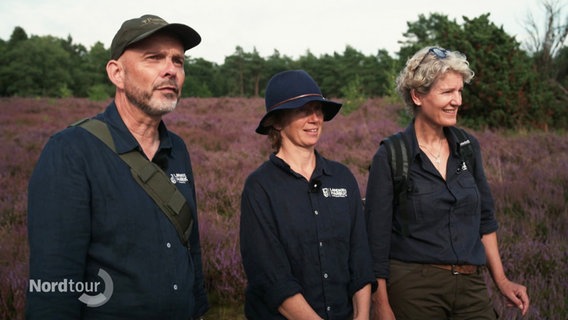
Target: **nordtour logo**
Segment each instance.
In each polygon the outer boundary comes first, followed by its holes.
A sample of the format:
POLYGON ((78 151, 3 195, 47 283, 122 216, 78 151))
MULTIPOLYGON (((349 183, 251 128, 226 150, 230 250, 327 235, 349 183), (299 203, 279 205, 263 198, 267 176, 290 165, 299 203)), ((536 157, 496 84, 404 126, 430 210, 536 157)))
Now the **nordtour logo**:
POLYGON ((69 292, 74 293, 82 293, 78 299, 89 307, 98 307, 103 305, 109 300, 113 293, 113 281, 109 274, 103 269, 100 268, 97 275, 104 281, 104 292, 99 292, 103 288, 100 281, 93 281, 89 282, 75 281, 71 279, 64 279, 61 281, 44 281, 36 279, 30 279, 29 288, 29 292, 52 293, 65 293, 69 292))

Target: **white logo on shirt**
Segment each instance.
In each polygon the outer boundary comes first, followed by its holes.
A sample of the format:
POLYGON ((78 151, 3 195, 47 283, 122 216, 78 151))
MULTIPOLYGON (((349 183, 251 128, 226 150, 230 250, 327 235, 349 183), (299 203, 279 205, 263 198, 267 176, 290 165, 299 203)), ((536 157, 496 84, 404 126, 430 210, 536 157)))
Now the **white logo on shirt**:
POLYGON ((322 188, 323 195, 326 197, 344 198, 347 197, 347 189, 343 188, 322 188))
POLYGON ((184 184, 188 182, 188 179, 185 173, 176 173, 174 174, 170 174, 170 179, 173 184, 179 183, 184 184))

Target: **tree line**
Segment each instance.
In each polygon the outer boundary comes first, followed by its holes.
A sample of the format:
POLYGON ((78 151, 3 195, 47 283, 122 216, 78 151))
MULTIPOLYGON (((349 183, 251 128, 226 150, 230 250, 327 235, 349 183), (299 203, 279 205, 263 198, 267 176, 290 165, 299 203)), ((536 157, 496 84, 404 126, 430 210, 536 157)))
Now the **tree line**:
MULTIPOLYGON (((442 14, 420 15, 416 21, 409 22, 397 56, 392 56, 384 49, 372 55, 363 54, 355 48, 346 46, 343 52, 315 56, 309 50, 297 60, 281 54, 276 50, 269 57, 263 57, 254 49, 248 52, 239 47, 220 64, 189 56, 185 65, 187 78, 182 92, 184 97, 219 97, 230 96, 253 97, 263 96, 267 80, 277 72, 290 69, 305 69, 317 80, 325 96, 342 99, 345 103, 345 112, 357 107, 360 102, 373 97, 388 97, 396 99, 395 79, 409 57, 424 46, 437 45, 464 53, 476 75, 471 84, 465 87, 460 121, 472 127, 546 129, 568 129, 568 48, 564 45, 568 27, 554 22, 568 19, 560 16, 558 8, 552 5, 547 12, 554 23, 549 23, 543 39, 534 42, 532 51, 523 50, 520 42, 490 21, 490 13, 473 18, 463 17, 462 25, 442 14)), ((113 96, 114 90, 106 75, 105 66, 110 56, 110 50, 99 41, 89 49, 74 42, 70 35, 65 39, 48 36, 28 36, 23 28, 17 26, 7 41, 0 39, 0 97, 87 97, 94 100, 103 100, 113 96)))

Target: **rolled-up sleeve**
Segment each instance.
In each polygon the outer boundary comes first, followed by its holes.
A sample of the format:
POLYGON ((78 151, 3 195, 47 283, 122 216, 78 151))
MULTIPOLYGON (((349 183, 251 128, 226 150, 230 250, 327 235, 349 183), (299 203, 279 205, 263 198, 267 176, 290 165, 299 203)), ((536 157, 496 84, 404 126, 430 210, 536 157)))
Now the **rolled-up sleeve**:
POLYGON ((470 135, 469 138, 472 142, 475 157, 474 176, 480 195, 481 214, 480 231, 480 235, 492 233, 498 229, 498 223, 495 216, 495 211, 494 200, 484 171, 484 167, 481 152, 481 147, 477 139, 470 135))
POLYGON ((292 274, 286 253, 278 237, 274 219, 270 217, 272 211, 268 198, 261 185, 249 178, 245 184, 241 199, 240 241, 242 260, 249 284, 248 290, 252 290, 251 295, 263 299, 266 305, 275 312, 285 299, 303 291, 302 287, 292 274))
POLYGON ((353 180, 353 185, 348 189, 353 190, 353 195, 350 195, 352 219, 352 224, 350 246, 350 257, 349 261, 351 273, 350 290, 350 295, 354 294, 368 284, 372 284, 372 290, 376 290, 376 282, 373 276, 372 269, 372 261, 370 253, 365 220, 360 192, 355 180, 353 180))
POLYGON ((370 169, 366 193, 365 214, 368 236, 373 263, 373 271, 376 278, 388 278, 389 274, 389 260, 392 224, 393 204, 393 183, 385 147, 381 146, 376 153, 373 158, 370 169))
MULTIPOLYGON (((194 222, 192 228, 189 241, 190 245, 190 251, 195 269, 193 295, 195 302, 195 308, 193 316, 195 318, 201 317, 203 315, 208 311, 210 307, 205 287, 205 279, 202 266, 202 255, 199 228, 198 217, 197 213, 195 185, 192 171, 190 171, 190 176, 192 195, 194 201, 191 202, 192 207, 193 219, 194 222)), ((186 151, 187 162, 189 168, 193 168, 192 167, 190 158, 186 151)), ((186 149, 184 143, 184 151, 186 149)))
MULTIPOLYGON (((39 281, 60 282, 63 278, 77 282, 83 281, 87 252, 90 239, 90 195, 89 182, 86 177, 85 168, 73 145, 66 142, 64 137, 56 135, 49 140, 36 166, 29 183, 28 196, 28 228, 30 252, 30 283, 39 281)), ((83 304, 78 300, 79 292, 37 292, 28 289, 26 312, 28 319, 79 319, 83 304)))

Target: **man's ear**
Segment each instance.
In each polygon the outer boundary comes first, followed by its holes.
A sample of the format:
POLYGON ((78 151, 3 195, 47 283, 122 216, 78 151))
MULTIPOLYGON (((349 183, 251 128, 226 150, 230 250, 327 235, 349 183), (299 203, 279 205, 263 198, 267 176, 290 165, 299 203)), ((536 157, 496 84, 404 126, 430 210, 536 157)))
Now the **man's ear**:
POLYGON ((111 60, 107 63, 106 67, 107 75, 110 81, 118 88, 122 89, 124 86, 123 87, 124 79, 124 70, 122 64, 122 63, 117 60, 111 60))

